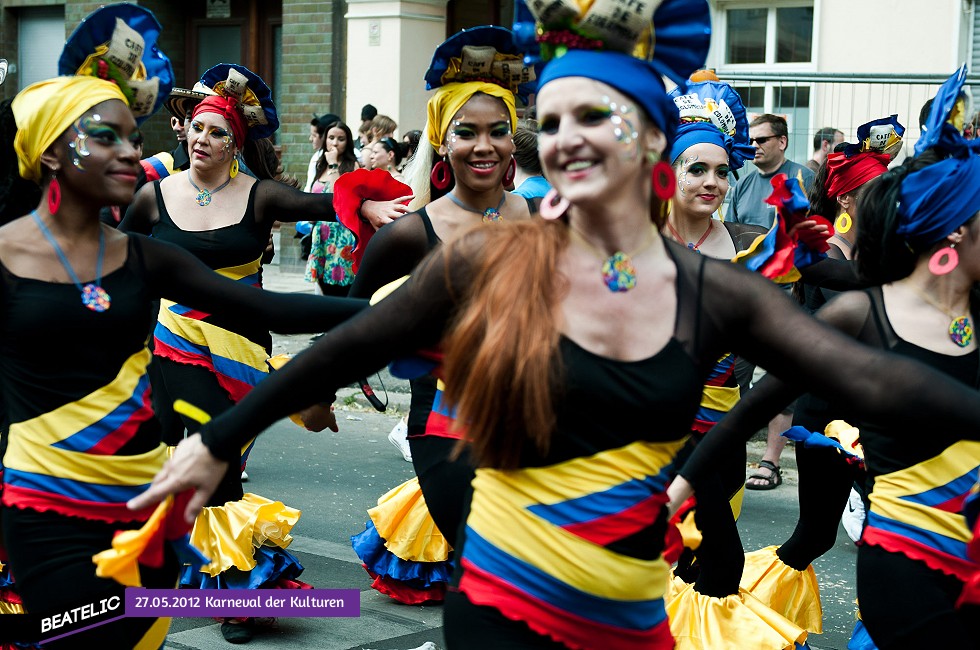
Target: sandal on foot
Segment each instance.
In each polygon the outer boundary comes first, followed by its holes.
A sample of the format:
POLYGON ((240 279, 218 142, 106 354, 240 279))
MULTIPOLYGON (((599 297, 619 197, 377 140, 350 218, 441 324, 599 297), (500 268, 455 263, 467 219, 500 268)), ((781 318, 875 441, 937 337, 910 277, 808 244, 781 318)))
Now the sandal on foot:
POLYGON ((765 460, 761 460, 758 464, 759 468, 768 470, 769 474, 755 473, 749 476, 745 484, 746 489, 757 490, 772 490, 782 484, 781 468, 769 461, 765 460), (748 483, 753 479, 761 482, 758 483, 748 483))

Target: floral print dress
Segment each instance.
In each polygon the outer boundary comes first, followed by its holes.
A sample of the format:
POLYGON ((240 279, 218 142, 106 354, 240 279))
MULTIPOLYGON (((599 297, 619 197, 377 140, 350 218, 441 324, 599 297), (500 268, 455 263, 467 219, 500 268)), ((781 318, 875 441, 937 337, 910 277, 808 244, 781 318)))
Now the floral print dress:
MULTIPOLYGON (((353 257, 351 252, 355 244, 355 238, 352 232, 339 222, 317 222, 313 224, 311 250, 307 263, 305 279, 310 282, 346 287, 352 284, 355 276, 352 270, 353 257)), ((315 181, 311 188, 311 193, 325 193, 329 187, 320 181, 315 181)))

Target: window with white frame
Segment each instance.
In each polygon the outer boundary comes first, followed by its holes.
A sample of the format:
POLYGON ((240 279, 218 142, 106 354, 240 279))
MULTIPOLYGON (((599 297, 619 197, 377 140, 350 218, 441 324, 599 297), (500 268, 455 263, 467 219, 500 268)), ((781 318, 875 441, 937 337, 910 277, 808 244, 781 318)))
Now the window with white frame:
POLYGON ((805 6, 733 7, 724 9, 725 31, 724 65, 806 63, 812 62, 814 11, 812 5, 805 6))
MULTIPOLYGON (((719 76, 741 72, 784 74, 791 71, 813 70, 815 61, 815 18, 813 0, 772 0, 765 2, 714 0, 716 21, 721 27, 713 59, 717 65, 719 76)), ((789 144, 786 154, 789 159, 802 163, 808 159, 811 136, 811 85, 782 81, 760 80, 752 82, 733 80, 732 84, 742 97, 750 118, 762 113, 772 113, 786 117, 789 130, 789 144)))

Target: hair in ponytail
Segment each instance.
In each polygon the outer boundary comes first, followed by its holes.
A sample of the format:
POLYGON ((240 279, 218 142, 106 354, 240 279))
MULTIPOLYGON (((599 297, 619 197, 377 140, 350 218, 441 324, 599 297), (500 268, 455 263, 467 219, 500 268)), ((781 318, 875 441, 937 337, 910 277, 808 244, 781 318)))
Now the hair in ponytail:
POLYGON ((928 149, 919 156, 907 160, 900 166, 885 173, 866 186, 859 199, 859 211, 861 218, 855 250, 859 273, 866 279, 875 284, 884 284, 904 278, 911 274, 922 251, 914 251, 905 237, 897 233, 900 220, 898 212, 901 184, 907 176, 943 159, 934 149, 928 149))
MULTIPOLYGON (((465 440, 478 466, 516 468, 529 442, 541 454, 548 453, 555 424, 554 403, 561 375, 558 347, 559 337, 558 306, 566 283, 556 271, 560 255, 568 243, 567 225, 559 221, 534 220, 502 223, 447 244, 446 261, 453 260, 456 247, 474 247, 481 259, 472 274, 468 297, 443 343, 446 358, 444 368, 448 400, 457 407, 456 422, 465 433, 465 440), (512 268, 516 258, 524 263, 519 273, 512 268), (468 239, 479 236, 478 247, 468 239)), ((447 264, 446 274, 454 272, 447 264)))

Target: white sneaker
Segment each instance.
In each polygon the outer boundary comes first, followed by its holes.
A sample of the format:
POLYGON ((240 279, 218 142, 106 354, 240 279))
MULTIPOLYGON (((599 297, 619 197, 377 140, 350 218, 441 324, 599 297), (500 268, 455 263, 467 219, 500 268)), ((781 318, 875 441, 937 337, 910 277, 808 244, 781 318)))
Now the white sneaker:
POLYGON ((401 419, 390 432, 388 436, 388 441, 397 448, 402 455, 404 460, 408 462, 412 462, 412 457, 410 447, 407 438, 407 420, 401 419))
POLYGON ((246 471, 242 471, 241 476, 241 482, 246 482, 250 479, 246 471))
POLYGON ((860 540, 863 531, 865 520, 865 506, 860 494, 852 487, 841 520, 846 533, 853 542, 860 540))

